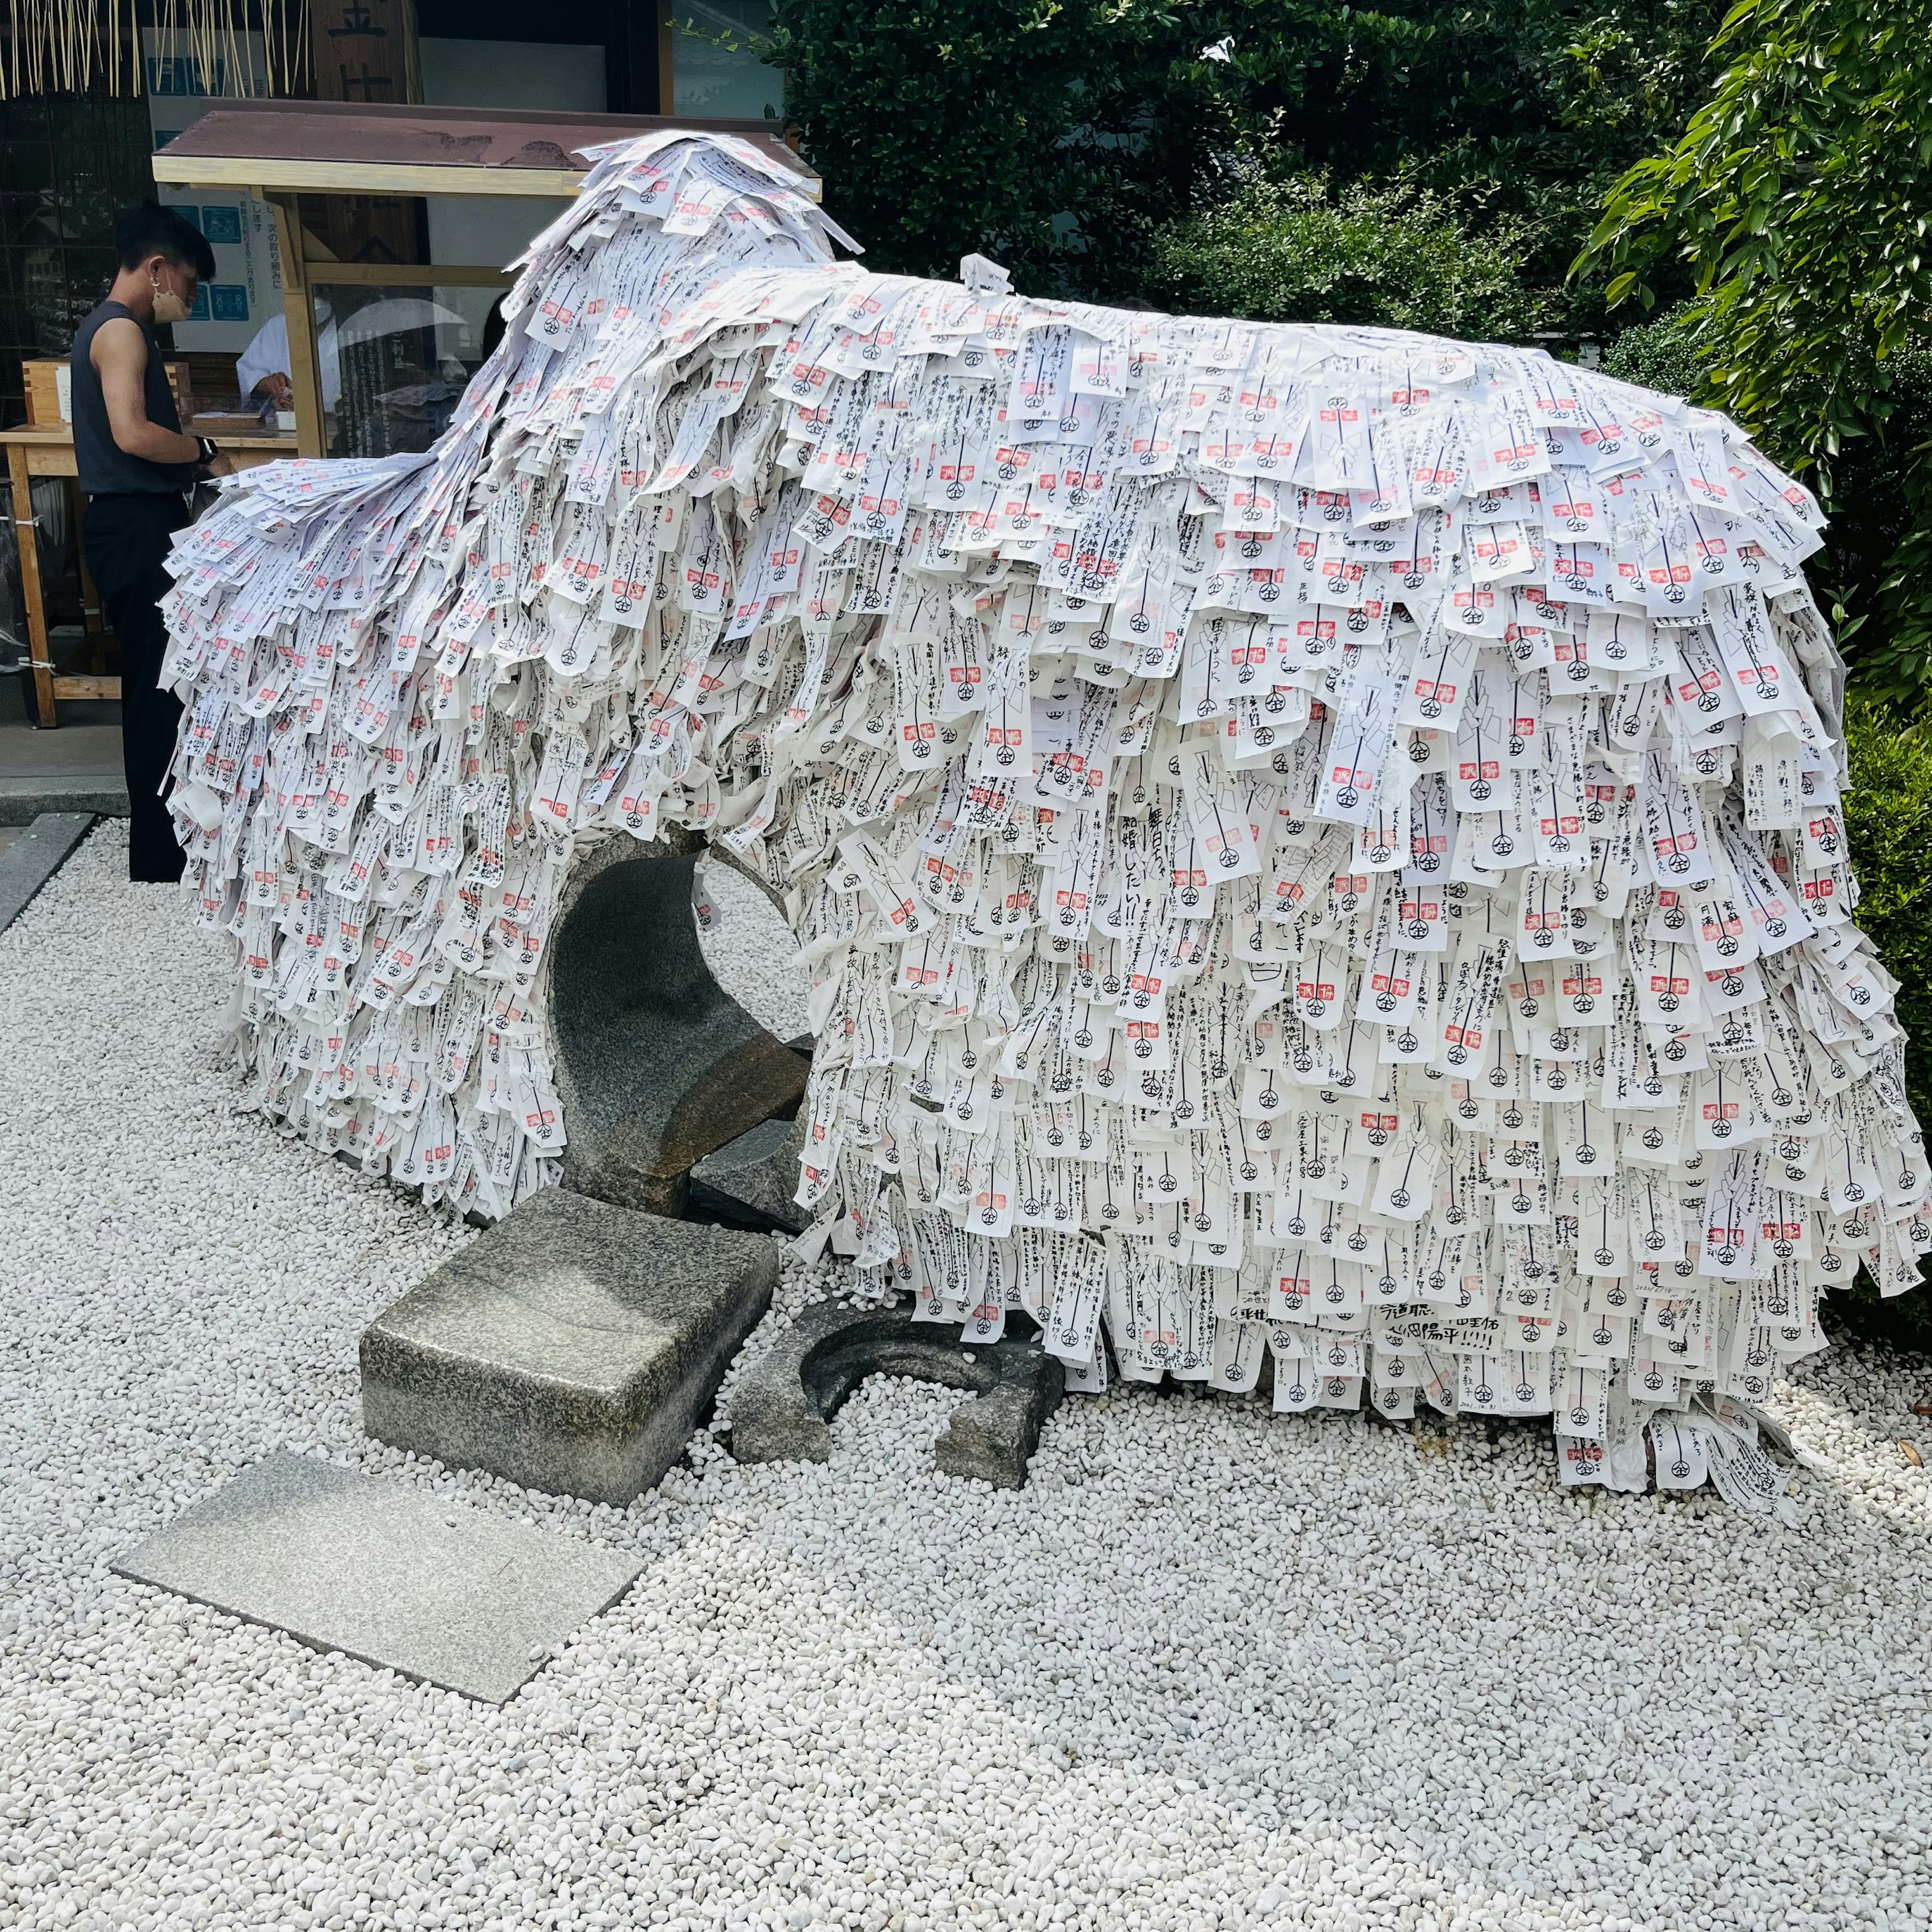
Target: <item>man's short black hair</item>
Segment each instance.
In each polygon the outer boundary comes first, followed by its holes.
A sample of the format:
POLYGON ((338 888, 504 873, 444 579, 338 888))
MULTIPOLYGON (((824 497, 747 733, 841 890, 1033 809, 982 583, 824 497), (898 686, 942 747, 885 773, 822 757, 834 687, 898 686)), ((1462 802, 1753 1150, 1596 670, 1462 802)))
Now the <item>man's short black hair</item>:
POLYGON ((217 268, 212 249, 202 233, 176 209, 154 204, 143 204, 127 210, 116 220, 116 241, 121 268, 134 269, 158 252, 174 266, 191 268, 200 281, 212 280, 217 268))

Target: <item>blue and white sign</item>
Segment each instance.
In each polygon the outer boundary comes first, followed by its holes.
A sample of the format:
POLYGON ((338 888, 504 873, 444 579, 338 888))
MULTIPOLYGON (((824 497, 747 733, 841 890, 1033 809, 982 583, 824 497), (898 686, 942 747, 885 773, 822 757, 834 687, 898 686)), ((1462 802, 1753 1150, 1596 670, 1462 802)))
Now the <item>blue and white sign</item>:
MULTIPOLYGON (((282 308, 278 253, 272 210, 260 200, 238 190, 163 187, 158 190, 161 202, 178 210, 206 238, 216 258, 216 274, 200 290, 188 321, 175 326, 175 344, 182 351, 239 352, 282 308)), ((235 35, 207 68, 188 50, 188 36, 176 29, 143 29, 146 86, 154 146, 158 150, 198 118, 210 100, 265 95, 268 92, 265 44, 260 33, 235 35)))

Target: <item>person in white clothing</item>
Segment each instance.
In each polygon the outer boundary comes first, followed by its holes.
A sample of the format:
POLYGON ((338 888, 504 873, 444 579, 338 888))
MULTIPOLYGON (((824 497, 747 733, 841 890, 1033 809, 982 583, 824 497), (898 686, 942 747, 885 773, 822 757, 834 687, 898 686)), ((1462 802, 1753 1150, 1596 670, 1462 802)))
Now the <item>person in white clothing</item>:
MULTIPOLYGON (((290 370, 291 360, 285 316, 278 313, 263 326, 237 360, 236 377, 238 392, 244 399, 266 395, 272 397, 278 409, 292 409, 293 401, 290 370)), ((334 412, 339 400, 340 385, 337 326, 325 308, 318 346, 322 404, 325 412, 334 412)))

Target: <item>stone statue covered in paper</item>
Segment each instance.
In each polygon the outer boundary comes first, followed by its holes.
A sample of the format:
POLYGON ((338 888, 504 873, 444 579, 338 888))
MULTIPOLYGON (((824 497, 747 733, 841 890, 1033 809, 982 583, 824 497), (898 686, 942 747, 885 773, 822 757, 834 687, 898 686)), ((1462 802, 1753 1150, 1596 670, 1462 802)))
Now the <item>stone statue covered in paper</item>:
POLYGON ((525 257, 502 341, 429 454, 251 471, 178 543, 167 675, 188 703, 172 794, 197 917, 235 937, 238 1035, 250 1102, 305 1140, 458 1209, 495 1216, 556 1179, 572 1124, 554 1082, 545 959, 569 878, 602 850, 696 833, 764 885, 795 934, 815 1034, 796 1198, 874 1286, 895 1284, 971 1342, 1024 1310, 1079 1388, 1171 1376, 1250 1391, 1268 1366, 1275 1406, 1550 1417, 1566 1480, 1643 1486, 1645 1444, 1760 1512, 1779 1504, 1750 1413, 1784 1364, 1821 1348, 1819 1296, 1867 1268, 1887 1293, 1914 1286, 1932 1231, 1890 980, 1859 930, 1840 802, 1841 666, 1801 569, 1820 543, 1817 506, 1725 418, 1521 349, 1372 330, 1181 318, 1024 298, 976 263, 971 285, 874 274, 844 259, 805 179, 742 141, 666 133, 597 152, 583 194, 525 257))

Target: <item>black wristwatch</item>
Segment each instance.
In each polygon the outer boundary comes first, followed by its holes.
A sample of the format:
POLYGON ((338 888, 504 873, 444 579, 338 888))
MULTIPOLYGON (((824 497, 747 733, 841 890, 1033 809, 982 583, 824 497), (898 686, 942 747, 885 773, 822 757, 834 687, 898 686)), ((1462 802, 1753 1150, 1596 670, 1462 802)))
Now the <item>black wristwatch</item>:
POLYGON ((212 464, 216 458, 219 452, 216 444, 213 440, 205 436, 196 437, 200 461, 204 464, 212 464))

